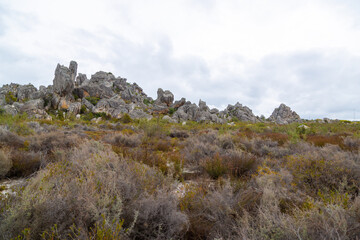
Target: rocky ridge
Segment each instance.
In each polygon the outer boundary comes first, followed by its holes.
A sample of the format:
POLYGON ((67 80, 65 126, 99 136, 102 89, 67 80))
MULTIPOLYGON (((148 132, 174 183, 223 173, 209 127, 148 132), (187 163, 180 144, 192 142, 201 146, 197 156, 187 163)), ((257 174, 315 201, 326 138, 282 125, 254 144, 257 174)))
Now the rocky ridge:
POLYGON ((30 117, 41 119, 51 119, 48 111, 61 111, 66 115, 75 115, 78 117, 87 112, 95 113, 104 113, 114 118, 120 118, 127 114, 134 119, 138 119, 143 118, 150 119, 155 116, 164 115, 163 119, 173 122, 182 122, 189 121, 218 123, 222 124, 236 120, 254 122, 271 121, 280 124, 285 124, 301 121, 299 115, 284 104, 275 109, 270 118, 266 120, 254 115, 251 109, 239 103, 232 105, 228 105, 226 109, 220 111, 215 108, 210 110, 205 101, 200 100, 198 105, 183 98, 174 102, 174 95, 168 90, 158 89, 157 94, 157 98, 153 99, 143 92, 143 89, 135 83, 129 83, 126 78, 116 77, 111 73, 100 71, 92 75, 89 80, 86 75, 81 73, 77 74, 77 69, 78 65, 75 61, 71 61, 69 67, 58 64, 55 71, 55 76, 53 80, 53 85, 46 86, 40 86, 38 90, 32 84, 22 85, 12 83, 3 86, 0 90, 0 107, 10 114, 15 115, 21 113, 26 113, 30 117))

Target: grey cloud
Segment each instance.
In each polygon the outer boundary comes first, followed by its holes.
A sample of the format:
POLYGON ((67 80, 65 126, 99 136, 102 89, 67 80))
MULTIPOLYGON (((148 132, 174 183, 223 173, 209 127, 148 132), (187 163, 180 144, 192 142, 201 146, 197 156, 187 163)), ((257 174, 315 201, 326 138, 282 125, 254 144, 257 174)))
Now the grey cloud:
POLYGON ((90 75, 99 70, 111 71, 116 75, 128 78, 129 82, 137 82, 150 96, 155 97, 157 88, 169 89, 174 93, 176 98, 185 97, 193 102, 197 103, 199 99, 205 100, 208 104, 220 107, 239 102, 250 107, 256 115, 264 114, 268 117, 274 108, 283 102, 291 107, 305 118, 318 118, 327 117, 349 119, 353 118, 354 112, 360 111, 357 107, 360 103, 358 95, 360 88, 360 58, 344 53, 332 53, 320 51, 313 51, 294 53, 283 55, 270 55, 258 62, 252 62, 248 63, 244 57, 237 55, 227 57, 227 61, 239 66, 244 66, 244 71, 241 75, 226 70, 227 63, 219 61, 218 65, 210 65, 203 59, 197 56, 175 57, 171 41, 166 37, 160 37, 155 41, 145 41, 141 44, 132 42, 120 35, 114 35, 110 30, 104 28, 101 32, 93 33, 78 29, 74 31, 73 43, 77 50, 70 59, 59 58, 43 59, 38 56, 30 56, 4 46, 0 46, 0 84, 13 82, 26 83, 30 82, 37 86, 41 84, 51 84, 56 63, 66 64, 73 59, 79 62, 79 71, 90 75), (106 44, 107 52, 101 52, 93 46, 106 44), (81 70, 91 68, 88 66, 100 66, 91 72, 81 70), (214 70, 222 72, 215 79, 212 74, 214 70))

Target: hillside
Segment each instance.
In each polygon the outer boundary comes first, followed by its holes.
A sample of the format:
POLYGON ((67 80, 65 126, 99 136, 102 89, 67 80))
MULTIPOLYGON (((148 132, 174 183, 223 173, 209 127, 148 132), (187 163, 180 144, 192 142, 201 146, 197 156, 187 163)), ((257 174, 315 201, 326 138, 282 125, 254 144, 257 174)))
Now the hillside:
POLYGON ((99 72, 91 76, 90 81, 84 74, 77 74, 77 63, 71 62, 69 68, 57 65, 53 85, 37 89, 31 85, 4 84, 0 91, 0 239, 285 239, 360 239, 360 122, 325 120, 310 121, 303 120, 286 105, 281 104, 268 119, 255 116, 250 109, 238 103, 223 110, 211 109, 202 101, 197 105, 183 99, 175 101, 171 91, 159 89, 157 99, 149 98, 137 84, 129 84, 125 78, 115 77, 110 73, 99 72))

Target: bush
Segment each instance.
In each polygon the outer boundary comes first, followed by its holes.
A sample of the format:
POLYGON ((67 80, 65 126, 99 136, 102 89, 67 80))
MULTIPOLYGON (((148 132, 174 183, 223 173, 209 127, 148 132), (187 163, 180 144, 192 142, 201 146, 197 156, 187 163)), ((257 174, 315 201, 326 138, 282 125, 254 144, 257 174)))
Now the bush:
POLYGON ((228 169, 227 165, 226 164, 222 158, 220 156, 218 152, 217 154, 215 154, 213 158, 206 159, 204 163, 204 167, 206 171, 210 176, 211 178, 216 179, 217 179, 227 173, 228 169))
POLYGON ((35 172, 39 169, 41 165, 42 159, 41 153, 37 152, 32 152, 21 150, 15 150, 10 153, 12 154, 11 155, 12 167, 8 174, 9 176, 14 177, 25 177, 30 175, 35 172))
POLYGON ((85 99, 89 101, 89 102, 95 106, 100 100, 100 98, 96 97, 86 97, 85 99))
POLYGON ((6 93, 5 96, 5 100, 7 104, 12 104, 17 101, 17 98, 13 95, 14 94, 10 91, 6 93))
POLYGON ((132 120, 130 116, 128 115, 130 114, 125 113, 120 119, 121 122, 125 124, 132 122, 132 120))
POLYGON ((10 170, 12 166, 12 162, 7 153, 2 150, 0 150, 0 179, 6 176, 6 175, 10 170))

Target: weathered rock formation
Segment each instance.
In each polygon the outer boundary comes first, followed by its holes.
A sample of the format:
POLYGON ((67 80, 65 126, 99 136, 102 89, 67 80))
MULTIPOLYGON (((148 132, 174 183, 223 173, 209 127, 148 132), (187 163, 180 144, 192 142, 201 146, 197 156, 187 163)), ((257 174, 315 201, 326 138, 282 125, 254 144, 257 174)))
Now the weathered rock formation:
POLYGON ((301 120, 300 116, 294 111, 292 111, 290 107, 289 107, 284 104, 280 104, 280 106, 274 110, 268 120, 280 124, 286 124, 294 122, 300 122, 301 120))
MULTIPOLYGON (((49 111, 62 111, 68 115, 73 115, 79 118, 80 114, 93 113, 93 114, 104 113, 114 118, 120 118, 127 114, 133 119, 144 118, 149 119, 155 116, 164 115, 163 119, 172 122, 194 121, 199 122, 224 123, 236 120, 252 122, 265 121, 253 114, 251 109, 239 103, 234 105, 230 105, 222 111, 214 108, 210 110, 205 101, 200 100, 198 105, 183 98, 174 102, 174 95, 168 90, 158 89, 156 101, 149 97, 144 93, 142 88, 135 83, 128 83, 126 78, 116 77, 111 73, 100 71, 94 74, 88 79, 86 75, 81 73, 77 74, 78 65, 75 61, 71 61, 69 67, 58 64, 55 71, 55 76, 53 80, 53 84, 47 87, 41 86, 38 91, 32 84, 24 85, 14 84, 4 85, 0 90, 0 107, 10 114, 27 113, 30 117, 39 118, 50 118, 49 111)), ((275 109, 269 120, 280 124, 289 123, 296 121, 300 121, 300 117, 288 107, 282 104, 279 108, 275 109)))

